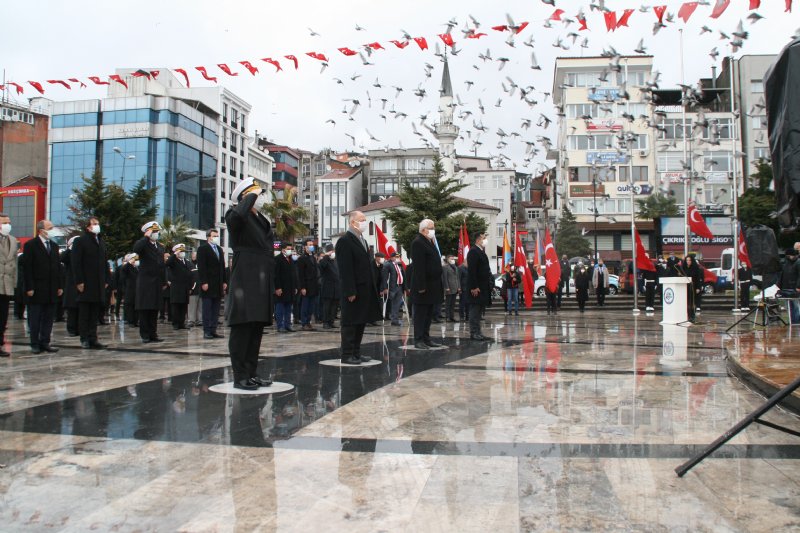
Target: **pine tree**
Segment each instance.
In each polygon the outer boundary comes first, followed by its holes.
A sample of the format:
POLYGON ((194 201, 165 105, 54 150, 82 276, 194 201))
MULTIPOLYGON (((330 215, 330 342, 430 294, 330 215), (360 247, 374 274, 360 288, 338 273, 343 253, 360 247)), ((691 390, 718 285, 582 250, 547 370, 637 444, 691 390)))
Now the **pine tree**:
POLYGON ((640 219, 649 219, 653 220, 660 217, 676 216, 680 213, 674 197, 667 195, 658 193, 654 193, 643 199, 637 199, 636 202, 638 209, 637 217, 640 219))
POLYGON ((433 220, 436 227, 436 240, 443 255, 457 254, 459 235, 462 222, 466 221, 468 233, 485 232, 487 228, 485 219, 471 212, 465 215, 457 214, 467 207, 466 201, 456 198, 455 194, 467 186, 453 178, 443 179, 444 172, 439 156, 434 156, 433 175, 429 180, 427 187, 415 188, 407 180, 402 182, 399 194, 400 206, 384 211, 385 218, 392 223, 394 240, 406 250, 410 250, 411 243, 419 232, 419 223, 426 218, 433 220))
POLYGON ((564 206, 562 211, 562 215, 560 219, 554 241, 554 245, 559 256, 566 255, 570 258, 578 256, 584 257, 591 254, 591 247, 589 241, 581 235, 574 216, 568 208, 564 206))

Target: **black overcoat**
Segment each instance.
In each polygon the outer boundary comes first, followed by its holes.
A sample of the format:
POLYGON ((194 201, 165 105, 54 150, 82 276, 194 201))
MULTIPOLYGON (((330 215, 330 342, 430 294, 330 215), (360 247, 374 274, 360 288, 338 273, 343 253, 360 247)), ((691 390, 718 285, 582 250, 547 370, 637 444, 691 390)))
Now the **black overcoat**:
POLYGON ((181 260, 172 254, 166 263, 167 271, 167 279, 169 283, 170 303, 179 305, 188 304, 189 300, 189 295, 194 282, 192 271, 194 267, 188 259, 181 260))
POLYGON ((592 278, 590 270, 585 265, 581 267, 576 266, 574 274, 574 283, 576 290, 584 290, 588 291, 590 289, 592 278))
POLYGON ((348 231, 337 241, 335 250, 340 280, 341 326, 350 326, 364 324, 381 319, 381 309, 376 285, 373 255, 363 245, 361 241, 353 232, 348 231), (356 296, 355 300, 350 302, 347 296, 356 296))
POLYGON ((163 304, 162 297, 163 288, 166 284, 166 275, 164 259, 165 248, 157 243, 153 243, 148 237, 144 237, 134 244, 133 250, 139 257, 140 264, 137 279, 135 305, 135 310, 160 310, 163 304))
POLYGON ((468 268, 466 289, 462 288, 462 291, 466 291, 468 302, 481 305, 488 305, 491 301, 491 296, 493 279, 488 258, 484 250, 477 246, 471 246, 467 258, 468 268), (477 297, 472 295, 471 291, 477 288, 481 290, 477 297))
POLYGON ((59 248, 55 242, 50 241, 50 253, 37 235, 25 243, 23 250, 24 259, 23 264, 23 295, 33 289, 34 295, 29 297, 25 294, 25 301, 30 304, 56 304, 58 296, 58 290, 62 288, 60 281, 60 271, 59 248))
POLYGON ((71 269, 75 286, 84 284, 84 291, 76 293, 76 302, 101 303, 105 301, 105 286, 109 281, 106 246, 101 237, 85 231, 84 234, 73 241, 71 253, 71 269))
POLYGON ((274 295, 276 302, 285 303, 293 303, 296 294, 299 288, 298 269, 293 259, 282 254, 275 259, 274 280, 274 290, 282 289, 281 296, 274 295))
POLYGON ((70 309, 74 309, 78 307, 77 298, 77 290, 74 281, 71 264, 72 258, 72 249, 67 249, 61 253, 61 262, 64 266, 65 275, 64 280, 64 308, 70 309))
POLYGON ((413 304, 434 305, 440 303, 443 299, 444 292, 442 282, 442 272, 441 257, 432 241, 420 234, 412 241, 411 250, 411 256, 413 267, 411 278, 411 300, 413 304), (425 293, 419 293, 422 289, 425 293))
POLYGON ((257 197, 256 193, 250 193, 241 202, 227 211, 225 217, 229 232, 230 245, 233 250, 233 263, 229 279, 229 288, 225 308, 225 312, 229 325, 233 325, 254 322, 272 324, 274 291, 273 286, 274 259, 273 252, 274 237, 270 222, 260 213, 252 213, 252 208, 257 197))
POLYGON ((322 298, 335 299, 340 299, 339 280, 339 274, 338 265, 335 260, 326 255, 319 262, 319 268, 321 275, 321 281, 320 294, 322 298))
POLYGON ((301 289, 306 289, 306 296, 317 296, 319 293, 319 270, 316 258, 311 254, 304 253, 296 263, 298 273, 299 283, 298 292, 301 289))
POLYGON ((126 303, 135 306, 136 298, 136 288, 139 268, 129 263, 127 263, 120 268, 120 283, 124 288, 124 299, 126 303))
POLYGON ((225 255, 221 247, 217 246, 217 250, 219 250, 219 257, 215 252, 212 246, 207 242, 200 245, 197 251, 197 260, 196 264, 197 270, 198 285, 208 284, 208 291, 203 291, 199 287, 199 294, 204 297, 219 298, 223 297, 223 284, 227 282, 227 272, 225 260, 225 255))

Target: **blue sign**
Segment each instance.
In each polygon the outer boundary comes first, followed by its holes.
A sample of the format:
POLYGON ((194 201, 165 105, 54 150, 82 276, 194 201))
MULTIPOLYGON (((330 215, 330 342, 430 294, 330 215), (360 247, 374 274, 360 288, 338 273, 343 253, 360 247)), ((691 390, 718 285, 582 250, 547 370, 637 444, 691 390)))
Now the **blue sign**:
POLYGON ((608 151, 606 152, 587 152, 586 159, 588 164, 595 164, 628 163, 628 155, 625 153, 620 153, 616 151, 608 151))
POLYGON ((620 96, 620 90, 617 88, 597 88, 589 91, 588 98, 591 101, 616 101, 620 96))

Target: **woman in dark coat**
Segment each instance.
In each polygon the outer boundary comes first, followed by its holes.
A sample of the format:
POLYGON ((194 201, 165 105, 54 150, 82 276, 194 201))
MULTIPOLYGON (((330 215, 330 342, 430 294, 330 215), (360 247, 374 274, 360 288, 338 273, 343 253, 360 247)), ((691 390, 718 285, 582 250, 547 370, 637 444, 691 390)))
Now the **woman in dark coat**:
POLYGON ((164 260, 164 247, 157 243, 160 226, 153 220, 143 226, 144 237, 135 243, 133 250, 138 255, 140 263, 136 291, 136 309, 139 313, 139 324, 141 339, 146 343, 163 341, 157 336, 158 312, 162 304, 162 293, 166 285, 166 274, 164 260))
POLYGON ((190 262, 185 257, 185 245, 179 244, 173 247, 173 253, 166 262, 167 274, 167 278, 169 286, 172 325, 174 330, 186 329, 185 323, 189 300, 189 296, 193 283, 193 267, 190 262))
POLYGON ((229 289, 225 306, 225 315, 231 330, 229 338, 229 348, 234 375, 234 387, 251 390, 270 385, 272 381, 257 376, 258 356, 264 327, 272 324, 273 302, 273 273, 274 269, 273 242, 274 237, 271 224, 260 211, 266 201, 265 191, 250 177, 241 181, 231 196, 239 203, 228 210, 225 216, 233 255, 229 280, 229 289))
POLYGON ((688 314, 689 320, 694 320, 696 315, 696 308, 699 307, 699 296, 703 288, 703 272, 695 259, 694 255, 689 254, 682 262, 682 268, 686 276, 690 278, 691 282, 688 287, 689 289, 687 297, 688 314))
POLYGON ((61 255, 61 261, 65 268, 65 282, 63 300, 63 305, 66 311, 66 328, 69 336, 78 336, 78 314, 77 291, 75 284, 71 266, 72 254, 72 247, 74 242, 77 238, 77 236, 69 239, 66 250, 61 255))
POLYGON ((576 266, 574 274, 574 279, 576 294, 576 298, 579 306, 580 312, 584 312, 586 302, 588 301, 589 289, 591 285, 591 273, 581 260, 576 266))

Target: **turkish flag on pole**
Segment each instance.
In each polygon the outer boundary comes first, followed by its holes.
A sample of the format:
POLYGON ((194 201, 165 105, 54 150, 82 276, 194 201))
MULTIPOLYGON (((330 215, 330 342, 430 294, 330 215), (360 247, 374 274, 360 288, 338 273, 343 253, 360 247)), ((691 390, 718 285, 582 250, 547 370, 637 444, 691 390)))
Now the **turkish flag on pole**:
POLYGON ((682 19, 686 24, 700 3, 696 2, 687 2, 682 4, 678 12, 678 17, 682 19))
POLYGON ((667 7, 666 5, 663 5, 659 6, 654 6, 653 9, 658 19, 658 23, 663 23, 663 18, 666 11, 667 7))
POLYGON ((634 228, 634 232, 636 241, 636 263, 637 269, 655 272, 656 269, 646 250, 643 245, 638 231, 634 228))
POLYGON ((545 231, 545 265, 546 269, 545 273, 546 287, 549 292, 554 293, 558 291, 561 275, 561 268, 556 251, 552 242, 548 228, 545 231))
POLYGON ((388 259, 389 253, 387 248, 388 240, 385 235, 377 224, 375 224, 374 227, 376 231, 376 236, 378 251, 383 253, 388 259))
POLYGON ((688 219, 689 229, 694 233, 699 236, 710 239, 713 239, 714 235, 710 230, 698 210, 696 204, 691 204, 688 208, 688 219))
POLYGON ((711 18, 717 18, 721 16, 728 7, 730 3, 730 0, 716 0, 716 2, 711 15, 710 14, 711 18))
POLYGON ((518 270, 522 275, 525 303, 526 308, 531 308, 534 289, 534 284, 532 276, 529 270, 525 251, 519 233, 516 237, 514 260, 514 264, 518 270))
MULTIPOLYGON (((752 268, 747 249, 745 241, 744 234, 740 226, 739 230, 739 234, 738 253, 739 261, 745 264, 748 268, 752 268)), ((735 268, 739 268, 736 265, 735 268)))
POLYGON ((469 238, 467 228, 464 220, 461 227, 459 239, 458 260, 458 265, 462 264, 466 258, 469 250, 469 238))

